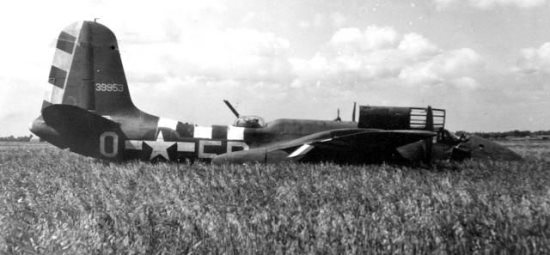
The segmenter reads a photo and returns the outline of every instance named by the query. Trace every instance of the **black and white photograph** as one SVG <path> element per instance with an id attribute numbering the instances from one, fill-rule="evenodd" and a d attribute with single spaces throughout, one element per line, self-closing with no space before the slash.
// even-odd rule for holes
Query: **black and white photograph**
<path id="1" fill-rule="evenodd" d="M 6 2 L 0 10 L 0 172 L 0 254 L 550 254 L 550 0 L 181 0 L 134 1 L 126 0 L 25 0 Z"/>

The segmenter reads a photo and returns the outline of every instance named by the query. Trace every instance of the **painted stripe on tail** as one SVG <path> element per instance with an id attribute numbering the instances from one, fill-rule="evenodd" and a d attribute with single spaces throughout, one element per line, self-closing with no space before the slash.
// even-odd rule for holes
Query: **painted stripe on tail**
<path id="1" fill-rule="evenodd" d="M 51 66 L 51 69 L 49 79 L 49 83 L 59 88 L 63 89 L 67 79 L 67 71 L 60 69 L 55 66 Z"/>
<path id="2" fill-rule="evenodd" d="M 70 54 L 66 52 L 59 49 L 56 49 L 52 65 L 57 68 L 66 72 L 69 70 L 71 61 L 72 61 L 72 54 Z M 51 78 L 51 73 L 50 76 Z"/>
<path id="3" fill-rule="evenodd" d="M 66 87 L 74 57 L 73 53 L 77 45 L 77 44 L 83 22 L 77 22 L 64 29 L 60 34 L 57 41 L 56 48 L 50 72 L 48 81 L 52 86 L 48 90 L 48 96 L 45 97 L 42 107 L 42 109 L 52 104 L 63 104 L 64 88 Z"/>
<path id="4" fill-rule="evenodd" d="M 60 88 L 56 86 L 52 86 L 51 94 L 50 95 L 49 102 L 54 103 L 52 104 L 60 103 L 62 102 L 63 94 L 63 89 Z"/>
<path id="5" fill-rule="evenodd" d="M 66 52 L 70 54 L 74 53 L 73 52 L 76 40 L 77 39 L 76 36 L 71 35 L 64 31 L 60 33 L 60 35 L 57 42 L 56 48 Z"/>

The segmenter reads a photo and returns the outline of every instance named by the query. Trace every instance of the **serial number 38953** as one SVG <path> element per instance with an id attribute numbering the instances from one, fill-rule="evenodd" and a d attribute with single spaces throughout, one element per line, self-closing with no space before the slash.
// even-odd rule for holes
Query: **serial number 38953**
<path id="1" fill-rule="evenodd" d="M 124 87 L 122 84 L 110 83 L 96 83 L 95 85 L 95 89 L 96 91 L 105 92 L 122 92 L 124 91 Z"/>

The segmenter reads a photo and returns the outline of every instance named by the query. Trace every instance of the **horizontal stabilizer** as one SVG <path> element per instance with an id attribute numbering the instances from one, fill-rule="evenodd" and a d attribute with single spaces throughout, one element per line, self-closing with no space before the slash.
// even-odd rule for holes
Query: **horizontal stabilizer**
<path id="1" fill-rule="evenodd" d="M 51 139 L 58 139 L 53 144 L 62 144 L 69 148 L 74 152 L 89 156 L 112 159 L 116 159 L 123 150 L 124 140 L 123 134 L 118 123 L 112 121 L 94 113 L 85 110 L 76 106 L 66 105 L 52 105 L 42 109 L 42 116 L 46 126 L 54 130 L 59 135 Z M 37 131 L 41 130 L 33 130 L 33 132 Z"/>
<path id="2" fill-rule="evenodd" d="M 71 129 L 85 132 L 86 133 L 93 132 L 97 128 L 116 128 L 118 124 L 101 116 L 75 106 L 67 105 L 52 105 L 42 110 L 42 115 L 46 123 L 51 126 L 68 125 Z"/>

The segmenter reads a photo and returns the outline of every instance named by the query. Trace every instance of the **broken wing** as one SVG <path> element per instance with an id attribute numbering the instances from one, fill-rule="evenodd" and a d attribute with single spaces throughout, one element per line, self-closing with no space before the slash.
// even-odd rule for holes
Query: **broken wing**
<path id="1" fill-rule="evenodd" d="M 329 161 L 336 162 L 359 163 L 381 162 L 391 160 L 396 157 L 396 148 L 408 144 L 433 137 L 435 133 L 430 131 L 420 130 L 398 130 L 364 129 L 352 128 L 354 129 L 344 129 L 325 131 L 302 137 L 294 140 L 251 149 L 246 151 L 241 151 L 222 154 L 213 159 L 213 163 L 235 163 L 258 162 L 273 163 L 287 161 L 312 162 Z"/>

